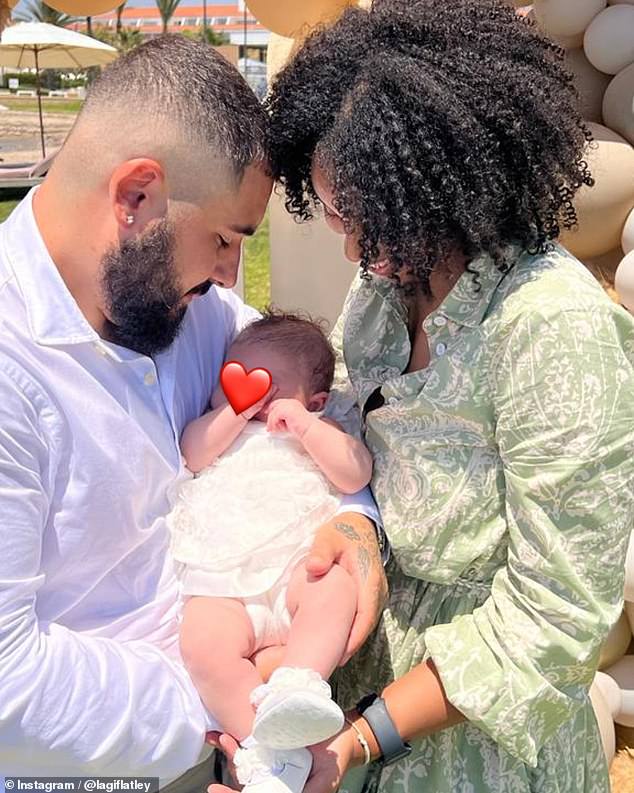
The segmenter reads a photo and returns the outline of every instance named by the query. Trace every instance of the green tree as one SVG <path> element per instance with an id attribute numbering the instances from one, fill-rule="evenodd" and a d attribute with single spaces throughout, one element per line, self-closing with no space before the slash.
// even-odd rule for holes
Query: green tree
<path id="1" fill-rule="evenodd" d="M 31 0 L 15 16 L 16 21 L 25 22 L 41 22 L 58 26 L 65 27 L 75 21 L 75 18 L 71 16 L 58 11 L 41 0 Z"/>
<path id="2" fill-rule="evenodd" d="M 200 31 L 182 31 L 182 35 L 188 38 L 198 40 L 202 40 L 213 46 L 219 46 L 230 43 L 229 37 L 222 33 L 218 33 L 208 26 L 205 30 L 201 25 Z"/>
<path id="3" fill-rule="evenodd" d="M 105 27 L 99 26 L 95 31 L 94 37 L 103 42 L 115 47 L 121 52 L 126 52 L 133 49 L 144 41 L 141 31 L 137 29 L 122 27 L 120 32 L 116 33 Z"/>
<path id="4" fill-rule="evenodd" d="M 156 4 L 162 20 L 163 26 L 162 31 L 165 35 L 169 23 L 176 10 L 179 5 L 181 0 L 156 0 Z"/>

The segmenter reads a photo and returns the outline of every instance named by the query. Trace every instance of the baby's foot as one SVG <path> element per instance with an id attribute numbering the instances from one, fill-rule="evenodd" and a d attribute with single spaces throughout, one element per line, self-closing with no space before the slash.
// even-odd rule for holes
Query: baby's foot
<path id="1" fill-rule="evenodd" d="M 247 748 L 242 748 L 237 751 L 234 758 L 234 763 L 238 780 L 244 786 L 241 793 L 301 793 L 308 777 L 312 766 L 312 756 L 309 750 L 305 748 L 284 751 L 268 749 L 254 743 Z"/>
<path id="2" fill-rule="evenodd" d="M 257 707 L 252 734 L 260 745 L 277 749 L 293 749 L 312 745 L 333 736 L 342 729 L 344 722 L 343 712 L 332 700 L 330 686 L 314 670 L 285 667 L 281 667 L 272 674 L 268 683 L 258 687 L 252 693 L 250 702 Z"/>

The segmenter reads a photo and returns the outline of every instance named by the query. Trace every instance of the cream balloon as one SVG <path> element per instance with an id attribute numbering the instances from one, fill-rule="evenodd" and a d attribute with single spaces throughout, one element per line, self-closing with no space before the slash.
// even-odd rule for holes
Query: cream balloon
<path id="1" fill-rule="evenodd" d="M 546 33 L 539 23 L 536 17 L 534 8 L 531 8 L 526 16 L 530 20 L 534 22 L 539 27 L 541 32 L 565 50 L 575 50 L 583 47 L 583 42 L 584 32 L 583 30 L 576 34 L 567 36 L 565 35 L 558 35 L 551 33 Z"/>
<path id="2" fill-rule="evenodd" d="M 615 276 L 615 289 L 619 297 L 621 303 L 634 315 L 634 251 L 630 251 L 623 259 L 617 269 Z M 634 619 L 630 618 L 630 625 L 634 624 Z"/>
<path id="3" fill-rule="evenodd" d="M 95 16 L 115 9 L 121 3 L 114 0 L 52 0 L 47 4 L 58 11 L 74 16 Z"/>
<path id="4" fill-rule="evenodd" d="M 621 242 L 621 246 L 625 255 L 634 250 L 634 208 L 630 213 L 625 223 L 622 234 Z M 634 600 L 634 548 L 632 554 L 632 596 L 625 599 Z"/>
<path id="5" fill-rule="evenodd" d="M 568 49 L 565 54 L 565 66 L 573 74 L 576 87 L 580 95 L 582 116 L 585 120 L 602 123 L 602 108 L 604 93 L 610 81 L 610 77 L 596 69 L 588 60 L 582 48 Z"/>
<path id="6" fill-rule="evenodd" d="M 534 5 L 536 19 L 542 29 L 551 37 L 560 36 L 573 36 L 584 31 L 595 16 L 606 7 L 606 0 L 535 0 Z"/>
<path id="7" fill-rule="evenodd" d="M 613 78 L 606 89 L 603 100 L 602 112 L 605 124 L 620 134 L 634 146 L 634 64 L 631 64 Z"/>
<path id="8" fill-rule="evenodd" d="M 634 656 L 630 655 L 625 655 L 611 667 L 604 671 L 618 684 L 621 691 L 621 708 L 614 714 L 614 721 L 627 727 L 634 727 Z"/>
<path id="9" fill-rule="evenodd" d="M 609 633 L 601 649 L 601 653 L 598 668 L 602 670 L 611 666 L 624 656 L 632 639 L 632 633 L 627 616 L 624 611 Z"/>
<path id="10" fill-rule="evenodd" d="M 634 7 L 627 5 L 618 5 L 607 8 L 596 16 L 585 31 L 584 40 L 584 48 L 587 58 L 596 68 L 605 73 L 615 75 L 634 62 Z"/>
<path id="11" fill-rule="evenodd" d="M 609 765 L 614 757 L 616 749 L 616 739 L 613 715 L 610 707 L 602 691 L 601 684 L 597 682 L 597 675 L 589 691 L 589 695 L 600 732 L 601 740 L 607 763 Z"/>
<path id="12" fill-rule="evenodd" d="M 246 0 L 246 5 L 262 25 L 271 31 L 285 37 L 295 38 L 306 35 L 315 25 L 323 22 L 327 23 L 337 18 L 346 7 L 355 4 L 355 0 L 300 0 Z"/>
<path id="13" fill-rule="evenodd" d="M 585 159 L 596 182 L 593 187 L 582 187 L 575 197 L 574 203 L 578 220 L 578 229 L 562 232 L 560 242 L 581 260 L 602 255 L 618 247 L 624 223 L 630 211 L 634 206 L 634 149 L 621 136 L 604 126 L 594 123 L 588 123 L 596 142 L 587 147 Z"/>

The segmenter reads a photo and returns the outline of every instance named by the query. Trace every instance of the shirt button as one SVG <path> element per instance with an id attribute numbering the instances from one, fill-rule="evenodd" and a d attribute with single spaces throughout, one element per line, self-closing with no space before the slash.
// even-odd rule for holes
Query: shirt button
<path id="1" fill-rule="evenodd" d="M 447 323 L 447 319 L 443 316 L 439 315 L 434 318 L 434 324 L 439 327 L 444 327 Z"/>
<path id="2" fill-rule="evenodd" d="M 154 373 L 152 372 L 148 372 L 144 377 L 144 383 L 149 386 L 155 385 L 156 383 L 156 377 Z"/>
<path id="3" fill-rule="evenodd" d="M 447 349 L 445 344 L 441 342 L 436 346 L 435 351 L 438 356 L 442 356 L 446 352 L 446 348 Z"/>

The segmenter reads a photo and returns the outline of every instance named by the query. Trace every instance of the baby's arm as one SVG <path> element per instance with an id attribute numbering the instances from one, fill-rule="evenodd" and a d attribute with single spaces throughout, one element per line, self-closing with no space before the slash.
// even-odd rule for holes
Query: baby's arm
<path id="1" fill-rule="evenodd" d="M 368 450 L 360 441 L 344 432 L 336 423 L 329 419 L 322 419 L 307 410 L 297 399 L 280 399 L 273 403 L 268 416 L 267 427 L 271 432 L 287 430 L 301 441 L 305 449 L 336 489 L 348 494 L 355 493 L 369 483 L 372 472 L 372 458 Z"/>
<path id="2" fill-rule="evenodd" d="M 232 408 L 218 391 L 214 393 L 212 401 L 212 410 L 187 425 L 181 437 L 181 450 L 189 470 L 195 473 L 212 464 L 233 442 L 240 434 L 250 419 L 270 401 L 278 389 L 272 387 L 262 399 L 240 414 L 236 414 Z"/>

